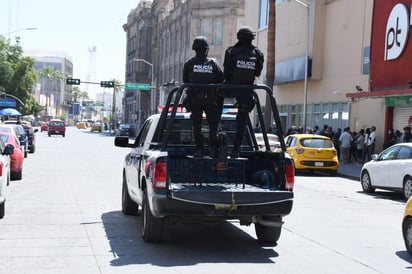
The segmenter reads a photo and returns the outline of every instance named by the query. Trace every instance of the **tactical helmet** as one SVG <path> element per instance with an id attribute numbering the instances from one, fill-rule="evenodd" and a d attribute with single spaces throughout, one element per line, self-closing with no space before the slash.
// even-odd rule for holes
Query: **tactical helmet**
<path id="1" fill-rule="evenodd" d="M 192 47 L 193 50 L 205 49 L 209 49 L 209 45 L 208 44 L 207 38 L 203 36 L 199 36 L 194 39 Z"/>
<path id="2" fill-rule="evenodd" d="M 251 27 L 245 26 L 239 29 L 237 33 L 237 38 L 239 39 L 254 40 L 256 35 L 256 34 L 252 29 Z"/>

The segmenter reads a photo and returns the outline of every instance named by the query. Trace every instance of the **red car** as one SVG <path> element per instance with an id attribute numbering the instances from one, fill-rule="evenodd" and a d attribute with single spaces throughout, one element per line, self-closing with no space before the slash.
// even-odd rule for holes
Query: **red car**
<path id="1" fill-rule="evenodd" d="M 41 126 L 40 128 L 41 132 L 46 131 L 48 131 L 48 126 L 47 122 L 43 122 L 42 121 Z"/>
<path id="2" fill-rule="evenodd" d="M 21 180 L 22 178 L 23 161 L 24 157 L 24 153 L 19 141 L 13 134 L 6 132 L 0 132 L 0 135 L 6 145 L 8 144 L 13 145 L 14 149 L 13 153 L 10 156 L 10 179 L 13 180 Z"/>

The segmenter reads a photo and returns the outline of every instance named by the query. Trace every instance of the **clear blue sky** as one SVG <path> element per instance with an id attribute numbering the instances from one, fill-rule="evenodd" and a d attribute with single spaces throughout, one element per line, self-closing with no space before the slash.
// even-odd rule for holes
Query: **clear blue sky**
<path id="1" fill-rule="evenodd" d="M 37 30 L 22 30 L 9 35 L 13 45 L 15 36 L 19 36 L 23 49 L 35 50 L 40 49 L 66 52 L 72 59 L 74 66 L 74 73 L 73 78 L 79 78 L 85 81 L 87 76 L 89 61 L 89 47 L 96 46 L 96 81 L 110 80 L 114 78 L 124 82 L 126 47 L 126 34 L 121 26 L 126 23 L 129 12 L 137 6 L 140 0 L 109 0 L 105 1 L 93 0 L 72 0 L 68 1 L 50 0 L 0 0 L 0 34 L 4 35 L 23 28 L 35 27 Z"/>

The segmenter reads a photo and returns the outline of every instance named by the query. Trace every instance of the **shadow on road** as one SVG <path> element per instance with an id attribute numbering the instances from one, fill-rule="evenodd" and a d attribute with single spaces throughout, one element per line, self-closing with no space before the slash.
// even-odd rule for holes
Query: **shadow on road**
<path id="1" fill-rule="evenodd" d="M 111 265 L 118 266 L 133 264 L 149 264 L 167 267 L 178 266 L 195 265 L 199 263 L 274 263 L 273 258 L 278 257 L 278 253 L 271 248 L 264 247 L 260 244 L 252 237 L 232 224 L 227 222 L 216 226 L 209 226 L 198 224 L 187 224 L 165 225 L 163 236 L 163 241 L 158 243 L 148 243 L 144 242 L 141 236 L 141 216 L 126 216 L 120 211 L 106 212 L 101 216 L 106 233 L 111 247 L 111 251 L 115 258 L 111 261 Z"/>
<path id="2" fill-rule="evenodd" d="M 406 251 L 397 251 L 396 254 L 397 256 L 405 261 L 410 263 L 411 265 L 407 267 L 407 269 L 411 269 L 412 271 L 412 255 L 411 255 Z"/>

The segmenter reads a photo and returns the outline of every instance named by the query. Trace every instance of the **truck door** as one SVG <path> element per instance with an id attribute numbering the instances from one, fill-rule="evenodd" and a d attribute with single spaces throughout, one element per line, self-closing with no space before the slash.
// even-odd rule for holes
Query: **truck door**
<path id="1" fill-rule="evenodd" d="M 144 170 L 144 155 L 146 144 L 151 140 L 146 140 L 148 136 L 147 137 L 151 123 L 151 119 L 145 122 L 136 138 L 135 143 L 135 147 L 130 155 L 130 166 L 128 167 L 129 171 L 128 177 L 130 181 L 128 186 L 130 191 L 135 195 L 140 202 L 142 198 L 141 187 L 141 182 Z"/>

